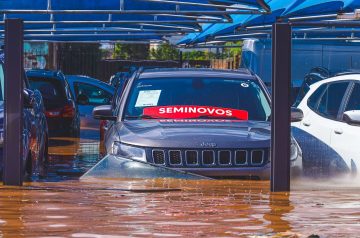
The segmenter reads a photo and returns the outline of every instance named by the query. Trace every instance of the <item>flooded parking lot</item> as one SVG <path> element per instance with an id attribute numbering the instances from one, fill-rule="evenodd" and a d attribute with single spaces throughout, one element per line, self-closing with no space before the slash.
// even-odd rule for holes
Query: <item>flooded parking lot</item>
<path id="1" fill-rule="evenodd" d="M 79 176 L 95 164 L 98 160 L 98 141 L 89 137 L 81 140 L 69 138 L 52 138 L 50 151 L 51 157 L 51 169 L 48 179 L 25 183 L 25 187 L 0 187 L 0 237 L 123 237 L 127 236 L 140 237 L 269 237 L 318 237 L 359 237 L 360 221 L 360 192 L 358 188 L 340 187 L 336 189 L 309 185 L 311 182 L 295 182 L 291 193 L 269 193 L 269 181 L 218 180 L 134 179 L 98 179 L 78 180 Z"/>

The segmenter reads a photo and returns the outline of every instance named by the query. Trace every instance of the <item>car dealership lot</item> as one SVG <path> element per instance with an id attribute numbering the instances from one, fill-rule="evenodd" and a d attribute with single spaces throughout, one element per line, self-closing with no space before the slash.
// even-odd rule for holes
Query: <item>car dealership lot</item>
<path id="1" fill-rule="evenodd" d="M 325 182 L 318 180 L 308 180 L 292 181 L 292 193 L 269 193 L 269 181 L 225 180 L 184 180 L 164 178 L 152 179 L 85 179 L 79 180 L 80 176 L 99 161 L 99 142 L 92 128 L 82 127 L 81 138 L 67 137 L 51 137 L 49 141 L 50 168 L 47 178 L 25 183 L 23 188 L 0 187 L 0 234 L 4 236 L 23 236 L 32 237 L 47 236 L 70 237 L 125 237 L 131 234 L 135 237 L 161 236 L 166 237 L 214 236 L 231 237 L 242 235 L 249 237 L 269 237 L 273 236 L 294 237 L 306 237 L 317 234 L 321 237 L 331 237 L 335 232 L 338 236 L 348 237 L 357 232 L 360 219 L 360 194 L 357 189 L 356 179 L 344 180 L 333 179 Z"/>

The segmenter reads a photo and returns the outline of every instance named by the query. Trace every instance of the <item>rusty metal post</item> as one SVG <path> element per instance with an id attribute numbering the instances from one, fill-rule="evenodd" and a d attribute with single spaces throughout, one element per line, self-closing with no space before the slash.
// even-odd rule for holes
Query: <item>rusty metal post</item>
<path id="1" fill-rule="evenodd" d="M 23 120 L 22 116 L 23 110 L 23 34 L 23 21 L 20 19 L 6 19 L 5 24 L 5 95 L 5 114 L 4 127 L 5 131 L 4 144 L 4 158 L 3 181 L 4 185 L 8 185 L 21 186 L 23 182 L 22 148 L 23 138 L 22 139 L 23 129 Z"/>
<path id="2" fill-rule="evenodd" d="M 291 88 L 291 27 L 289 23 L 274 23 L 272 31 L 272 93 L 271 144 L 271 191 L 273 192 L 290 191 L 290 149 L 291 121 L 290 117 L 291 109 L 291 96 L 290 92 Z"/>

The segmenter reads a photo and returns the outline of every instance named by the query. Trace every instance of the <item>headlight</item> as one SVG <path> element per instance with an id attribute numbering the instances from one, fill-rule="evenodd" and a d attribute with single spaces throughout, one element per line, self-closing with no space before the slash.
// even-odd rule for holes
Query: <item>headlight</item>
<path id="1" fill-rule="evenodd" d="M 112 153 L 115 155 L 127 158 L 129 158 L 137 160 L 146 162 L 146 154 L 144 149 L 137 147 L 126 145 L 119 142 L 114 142 L 112 148 Z"/>

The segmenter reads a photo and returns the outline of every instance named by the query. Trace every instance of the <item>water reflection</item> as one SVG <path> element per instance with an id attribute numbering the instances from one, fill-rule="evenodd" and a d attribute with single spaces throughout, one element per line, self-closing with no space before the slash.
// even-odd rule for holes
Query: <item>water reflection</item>
<path id="1" fill-rule="evenodd" d="M 275 233 L 282 233 L 286 232 L 291 231 L 291 227 L 289 222 L 286 217 L 294 208 L 290 201 L 290 194 L 288 193 L 271 193 L 269 197 L 269 206 L 270 208 L 269 213 L 265 214 L 264 219 L 269 222 L 268 223 L 267 227 L 273 231 Z"/>
<path id="2" fill-rule="evenodd" d="M 359 180 L 329 180 L 325 183 L 314 179 L 296 181 L 292 181 L 292 193 L 269 193 L 269 181 L 219 180 L 186 180 L 166 178 L 148 179 L 102 178 L 78 180 L 79 176 L 99 161 L 97 141 L 82 141 L 71 138 L 52 138 L 51 157 L 51 172 L 46 181 L 28 183 L 22 188 L 0 187 L 0 237 L 129 237 L 236 237 L 307 237 L 313 234 L 323 237 L 356 237 L 360 228 L 360 199 Z"/>
<path id="3" fill-rule="evenodd" d="M 23 235 L 27 237 L 49 236 L 70 237 L 94 237 L 98 235 L 104 235 L 144 237 L 162 236 L 197 237 L 201 236 L 218 237 L 232 237 L 236 236 L 253 237 L 306 237 L 315 234 L 326 237 L 336 234 L 340 237 L 353 237 L 360 227 L 360 191 L 344 191 L 340 193 L 336 191 L 298 191 L 290 193 L 270 193 L 268 181 L 225 181 L 161 179 L 136 180 L 116 179 L 97 179 L 92 181 L 78 181 L 70 180 L 57 183 L 29 183 L 23 188 L 8 188 L 0 187 L 0 233 L 5 237 L 18 237 Z"/>

